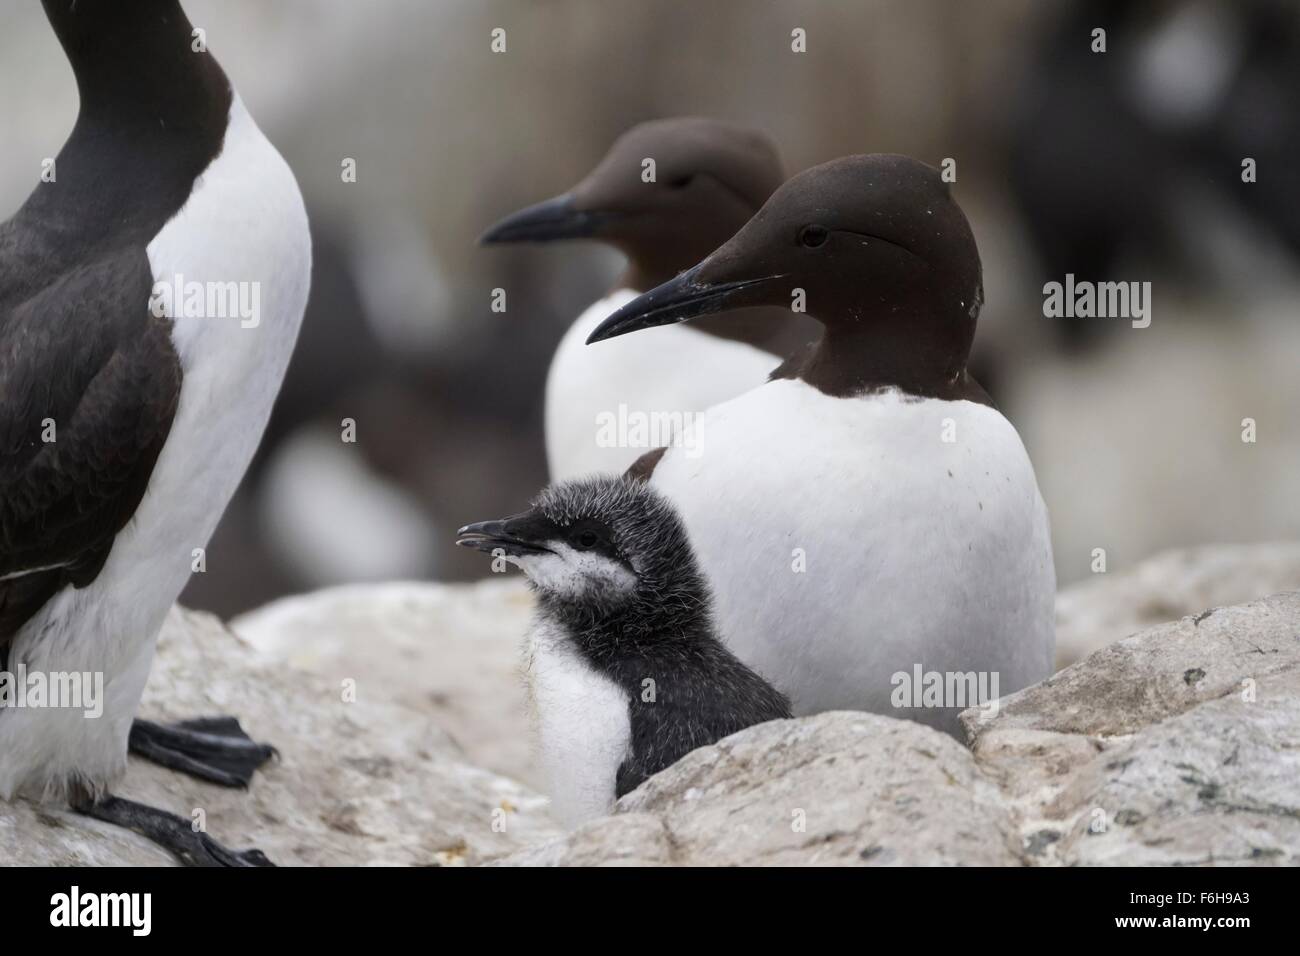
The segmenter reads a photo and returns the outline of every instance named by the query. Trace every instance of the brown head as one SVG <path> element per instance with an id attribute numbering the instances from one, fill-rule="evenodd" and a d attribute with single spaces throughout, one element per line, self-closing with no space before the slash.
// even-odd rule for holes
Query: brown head
<path id="1" fill-rule="evenodd" d="M 831 394 L 850 394 L 875 387 L 895 386 L 914 394 L 948 397 L 982 397 L 965 372 L 983 295 L 980 259 L 968 221 L 936 169 L 904 156 L 875 154 L 841 158 L 791 177 L 744 227 L 698 265 L 624 306 L 597 328 L 588 341 L 596 342 L 629 332 L 752 306 L 790 306 L 802 297 L 808 314 L 824 327 L 822 343 L 793 373 Z"/>
<path id="2" fill-rule="evenodd" d="M 619 137 L 595 169 L 567 193 L 511 214 L 490 228 L 480 241 L 486 244 L 585 238 L 603 241 L 621 250 L 628 257 L 629 271 L 624 285 L 636 289 L 652 288 L 689 267 L 727 240 L 752 217 L 784 179 L 779 156 L 771 141 L 762 133 L 730 123 L 702 118 L 675 118 L 642 123 Z M 653 179 L 649 175 L 647 160 L 653 160 Z"/>

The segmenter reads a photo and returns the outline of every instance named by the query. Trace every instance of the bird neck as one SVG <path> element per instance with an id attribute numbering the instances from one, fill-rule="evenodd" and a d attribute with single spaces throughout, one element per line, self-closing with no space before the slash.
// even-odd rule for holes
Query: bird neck
<path id="1" fill-rule="evenodd" d="M 125 238 L 147 242 L 187 201 L 196 179 L 222 150 L 233 98 L 232 87 L 210 53 L 194 51 L 190 24 L 175 0 L 132 0 L 128 3 L 89 2 L 85 0 L 44 0 L 45 10 L 74 70 L 81 102 L 75 126 L 57 158 L 57 182 L 41 182 L 19 214 L 35 229 L 49 234 L 53 249 L 75 245 L 78 251 Z M 66 239 L 69 231 L 77 238 L 75 244 Z"/>
<path id="2" fill-rule="evenodd" d="M 128 3 L 88 2 L 84 0 L 43 0 L 45 11 L 73 69 L 81 103 L 78 125 L 103 127 L 102 134 L 135 135 L 151 128 L 195 133 L 224 131 L 231 96 L 229 81 L 199 38 L 176 0 L 132 0 Z"/>
<path id="3" fill-rule="evenodd" d="M 787 363 L 773 375 L 777 378 L 797 378 L 832 396 L 849 397 L 884 388 L 894 388 L 919 397 L 972 400 L 987 403 L 987 396 L 968 374 L 967 363 L 975 324 L 920 311 L 915 315 L 896 311 L 880 317 L 864 316 L 842 321 L 825 321 L 821 339 L 801 358 Z"/>
<path id="4" fill-rule="evenodd" d="M 712 633 L 707 606 L 692 598 L 693 588 L 657 589 L 652 593 L 640 594 L 616 606 L 599 606 L 587 602 L 577 603 L 542 593 L 538 598 L 543 612 L 563 628 L 575 645 L 594 666 L 609 673 L 620 662 L 634 661 L 643 662 L 656 660 L 663 655 L 679 656 L 682 647 L 706 640 Z"/>

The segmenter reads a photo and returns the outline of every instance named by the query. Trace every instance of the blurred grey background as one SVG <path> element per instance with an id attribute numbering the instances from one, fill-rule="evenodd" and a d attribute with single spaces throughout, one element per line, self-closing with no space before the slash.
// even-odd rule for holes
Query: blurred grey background
<path id="1" fill-rule="evenodd" d="M 846 153 L 884 151 L 957 162 L 957 194 L 981 243 L 987 300 L 977 341 L 977 371 L 1029 446 L 1052 517 L 1060 582 L 1088 575 L 1094 548 L 1104 548 L 1112 571 L 1167 546 L 1300 537 L 1300 173 L 1300 11 L 1293 0 L 1152 3 L 906 0 L 848 3 L 782 0 L 424 0 L 188 0 L 185 5 L 259 123 L 296 171 L 312 217 L 316 261 L 312 299 L 297 353 L 262 450 L 183 600 L 228 615 L 282 594 L 351 580 L 479 577 L 484 564 L 451 545 L 456 526 L 517 509 L 545 482 L 540 397 L 549 355 L 569 321 L 618 275 L 618 256 L 587 245 L 478 249 L 475 237 L 498 216 L 575 184 L 623 129 L 645 119 L 689 113 L 726 118 L 764 128 L 781 145 L 789 173 Z M 77 111 L 73 78 L 35 0 L 0 0 L 0 217 L 15 210 L 66 136 Z M 1076 278 L 1153 282 L 1152 326 L 1139 330 L 1116 318 L 1061 322 L 1043 317 L 1043 282 Z M 508 289 L 509 311 L 490 311 L 491 289 Z M 1257 159 L 1258 183 L 1241 183 L 1242 158 Z M 339 441 L 342 418 L 357 420 L 357 444 Z M 506 29 L 507 53 L 490 52 L 490 31 Z M 1241 442 L 1241 419 L 1257 420 L 1258 442 Z M 1091 53 L 1093 28 L 1107 29 L 1107 53 Z M 807 30 L 807 53 L 791 52 L 793 28 Z M 343 159 L 357 160 L 358 182 L 341 182 Z"/>

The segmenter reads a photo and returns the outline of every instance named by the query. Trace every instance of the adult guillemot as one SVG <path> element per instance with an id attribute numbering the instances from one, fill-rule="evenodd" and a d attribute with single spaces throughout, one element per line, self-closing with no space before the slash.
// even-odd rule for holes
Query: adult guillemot
<path id="1" fill-rule="evenodd" d="M 694 459 L 673 448 L 648 455 L 637 467 L 678 508 L 712 589 L 722 637 L 742 660 L 789 693 L 796 714 L 848 707 L 898 715 L 890 700 L 891 676 L 914 668 L 950 673 L 997 672 L 1004 693 L 1049 676 L 1052 667 L 1054 578 L 1047 517 L 1030 462 L 1016 431 L 965 371 L 982 299 L 981 266 L 970 226 L 936 171 L 904 156 L 872 155 L 843 158 L 795 175 L 733 239 L 689 271 L 628 304 L 593 332 L 592 341 L 741 306 L 789 302 L 792 289 L 805 289 L 809 313 L 825 326 L 820 342 L 764 385 L 706 412 L 707 449 Z M 957 707 L 909 710 L 905 715 L 955 733 Z"/>
<path id="2" fill-rule="evenodd" d="M 642 481 L 604 476 L 561 483 L 544 490 L 528 512 L 506 519 L 470 525 L 460 530 L 458 544 L 496 553 L 524 569 L 537 595 L 537 616 L 528 640 L 527 669 L 543 764 L 557 815 L 569 826 L 608 812 L 614 800 L 691 751 L 756 723 L 790 716 L 787 699 L 724 648 L 712 626 L 709 595 L 681 523 L 670 504 Z"/>
<path id="3" fill-rule="evenodd" d="M 764 382 L 776 365 L 814 337 L 810 329 L 771 309 L 750 309 L 727 320 L 680 328 L 650 341 L 616 345 L 596 356 L 583 348 L 588 334 L 615 309 L 695 263 L 729 237 L 752 216 L 784 178 L 776 147 L 762 133 L 731 124 L 702 118 L 679 118 L 642 123 L 621 136 L 594 170 L 569 193 L 511 214 L 481 237 L 484 243 L 590 238 L 605 241 L 626 254 L 628 267 L 613 291 L 584 310 L 562 339 L 551 362 L 546 386 L 545 429 L 549 469 L 553 481 L 594 472 L 621 472 L 650 446 L 616 431 L 602 437 L 600 423 L 635 416 L 644 424 L 655 416 L 682 418 Z M 655 181 L 643 181 L 646 159 L 655 161 Z"/>
<path id="4" fill-rule="evenodd" d="M 0 709 L 0 798 L 66 799 L 83 812 L 145 833 L 191 863 L 249 865 L 266 861 L 257 851 L 231 852 L 177 816 L 107 795 L 125 768 L 128 744 L 162 762 L 225 783 L 241 783 L 269 750 L 248 740 L 228 718 L 163 727 L 131 723 L 149 671 L 158 633 L 255 450 L 297 336 L 309 286 L 310 248 L 306 216 L 294 176 L 254 123 L 212 55 L 194 50 L 193 30 L 176 0 L 138 0 L 129 4 L 73 0 L 44 0 L 45 11 L 75 71 L 81 110 L 50 177 L 0 229 L 0 645 L 6 663 L 21 663 L 28 672 L 103 674 L 104 716 L 92 721 L 75 709 Z M 186 288 L 252 290 L 259 305 L 255 322 L 160 300 L 158 289 L 183 282 Z"/>

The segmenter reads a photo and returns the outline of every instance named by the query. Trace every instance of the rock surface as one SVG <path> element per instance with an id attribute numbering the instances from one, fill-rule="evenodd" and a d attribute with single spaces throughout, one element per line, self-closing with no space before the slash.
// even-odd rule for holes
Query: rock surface
<path id="1" fill-rule="evenodd" d="M 1300 589 L 1300 541 L 1259 544 L 1206 546 L 1165 551 L 1126 569 L 1100 574 L 1061 590 L 1057 600 L 1057 669 L 1064 668 L 1103 647 L 1145 628 L 1216 607 L 1239 604 L 1284 591 Z"/>
<path id="2" fill-rule="evenodd" d="M 1093 633 L 1191 605 L 1196 612 L 1111 643 L 1044 682 L 1003 699 L 993 719 L 963 714 L 968 746 L 928 728 L 884 716 L 840 712 L 760 725 L 696 751 L 619 801 L 615 814 L 565 835 L 547 816 L 545 799 L 519 779 L 534 775 L 516 667 L 532 601 L 517 578 L 469 586 L 385 585 L 342 588 L 282 601 L 224 627 L 212 617 L 176 610 L 166 624 L 143 713 L 162 720 L 214 713 L 235 713 L 254 736 L 278 745 L 282 757 L 259 773 L 248 793 L 212 787 L 134 759 L 117 793 L 186 815 L 203 808 L 210 832 L 233 847 L 258 846 L 280 864 L 707 865 L 903 865 L 1300 864 L 1300 590 L 1213 608 L 1231 588 L 1272 580 L 1260 568 L 1285 576 L 1290 548 L 1279 546 L 1155 558 L 1144 571 L 1070 591 L 1075 622 L 1099 622 Z M 169 854 L 132 835 L 55 808 L 0 803 L 0 861 L 19 864 L 169 864 Z M 344 681 L 356 690 L 356 702 L 343 702 Z M 1133 601 L 1128 622 L 1120 594 Z"/>
<path id="3" fill-rule="evenodd" d="M 332 588 L 280 600 L 231 620 L 231 627 L 266 655 L 337 682 L 351 677 L 364 687 L 382 688 L 382 695 L 425 713 L 457 742 L 470 762 L 537 787 L 541 776 L 534 761 L 519 670 L 522 641 L 532 613 L 533 599 L 521 575 L 465 585 L 413 583 L 362 584 Z"/>
<path id="4" fill-rule="evenodd" d="M 1042 683 L 1003 699 L 998 717 L 983 723 L 969 710 L 963 717 L 978 764 L 998 779 L 1021 826 L 1023 842 L 1038 862 L 1072 864 L 1300 863 L 1300 592 L 1286 592 L 1246 604 L 1207 611 L 1150 629 L 1104 649 Z"/>
<path id="5" fill-rule="evenodd" d="M 972 748 L 918 725 L 880 716 L 840 713 L 756 726 L 689 755 L 619 801 L 616 814 L 550 843 L 499 860 L 500 865 L 673 864 L 924 864 L 1011 865 L 1300 863 L 1300 592 L 1290 592 L 1157 626 L 1100 651 L 1052 678 L 1002 700 L 998 715 L 984 720 L 976 709 L 962 715 Z M 807 814 L 803 833 L 790 827 L 796 808 Z"/>
<path id="6" fill-rule="evenodd" d="M 275 744 L 281 757 L 258 772 L 248 792 L 212 786 L 133 758 L 115 793 L 190 817 L 196 808 L 205 811 L 208 832 L 233 848 L 257 846 L 279 865 L 471 865 L 557 835 L 545 809 L 545 800 L 524 785 L 473 765 L 431 715 L 389 698 L 384 686 L 359 679 L 354 703 L 344 703 L 341 682 L 266 659 L 213 617 L 177 609 L 165 625 L 142 709 L 143 716 L 164 720 L 219 713 L 235 714 L 254 738 Z M 0 802 L 0 860 L 15 865 L 174 865 L 169 853 L 134 835 L 59 808 Z"/>
<path id="7" fill-rule="evenodd" d="M 862 713 L 839 712 L 759 725 L 692 753 L 620 800 L 616 816 L 589 823 L 565 838 L 508 858 L 512 865 L 582 865 L 596 863 L 675 865 L 1006 865 L 1020 863 L 1015 825 L 995 786 L 979 771 L 969 751 L 949 736 L 911 722 Z"/>

